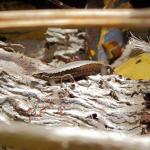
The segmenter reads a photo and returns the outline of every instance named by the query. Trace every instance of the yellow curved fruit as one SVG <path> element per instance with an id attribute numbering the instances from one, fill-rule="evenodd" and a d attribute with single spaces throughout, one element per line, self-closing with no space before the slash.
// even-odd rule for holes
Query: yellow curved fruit
<path id="1" fill-rule="evenodd" d="M 150 54 L 146 53 L 142 53 L 144 54 L 141 54 L 135 57 L 130 58 L 124 63 L 116 67 L 115 72 L 120 75 L 122 75 L 128 78 L 135 79 L 142 79 L 149 80 L 150 78 Z"/>

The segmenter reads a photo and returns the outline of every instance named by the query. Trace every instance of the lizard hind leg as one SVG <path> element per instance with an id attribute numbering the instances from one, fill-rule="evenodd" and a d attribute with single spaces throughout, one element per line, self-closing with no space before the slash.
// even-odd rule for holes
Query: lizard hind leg
<path id="1" fill-rule="evenodd" d="M 57 84 L 55 80 L 51 78 L 48 79 L 48 84 L 54 86 Z"/>
<path id="2" fill-rule="evenodd" d="M 63 81 L 69 80 L 70 82 L 74 83 L 75 81 L 74 77 L 70 74 L 66 74 L 62 76 L 61 79 L 61 83 L 62 85 Z"/>

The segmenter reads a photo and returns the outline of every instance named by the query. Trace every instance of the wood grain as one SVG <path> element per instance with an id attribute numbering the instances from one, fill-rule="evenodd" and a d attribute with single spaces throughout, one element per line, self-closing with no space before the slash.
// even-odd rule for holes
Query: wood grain
<path id="1" fill-rule="evenodd" d="M 45 27 L 57 27 L 66 28 L 83 27 L 81 28 L 90 27 L 111 27 L 130 28 L 150 28 L 150 10 L 148 9 L 143 10 L 123 9 L 116 9 L 118 10 L 111 9 L 105 10 L 107 9 L 90 9 L 86 10 L 80 9 L 68 9 L 66 10 L 36 10 L 10 11 L 6 11 L 0 12 L 0 29 L 11 29 L 18 28 Z"/>

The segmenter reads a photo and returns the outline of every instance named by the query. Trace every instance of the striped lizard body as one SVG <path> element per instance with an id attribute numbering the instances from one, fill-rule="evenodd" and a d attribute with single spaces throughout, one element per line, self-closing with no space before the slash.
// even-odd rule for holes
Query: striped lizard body
<path id="1" fill-rule="evenodd" d="M 66 64 L 55 69 L 50 70 L 50 71 L 38 73 L 33 75 L 34 77 L 42 79 L 47 81 L 52 80 L 56 81 L 60 81 L 63 76 L 68 74 L 72 76 L 72 77 L 76 79 L 77 78 L 85 77 L 90 75 L 94 75 L 100 73 L 103 65 L 101 63 L 94 61 L 90 61 L 85 60 L 81 61 L 77 61 Z"/>

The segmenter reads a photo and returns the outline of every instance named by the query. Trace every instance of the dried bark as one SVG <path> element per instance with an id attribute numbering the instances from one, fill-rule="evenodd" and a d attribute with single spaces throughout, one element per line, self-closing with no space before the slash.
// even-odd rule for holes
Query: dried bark
<path id="1" fill-rule="evenodd" d="M 21 122 L 29 124 L 39 125 L 43 127 L 55 129 L 57 127 L 73 127 L 89 129 L 96 129 L 99 131 L 110 131 L 121 134 L 132 135 L 137 135 L 146 134 L 148 131 L 149 115 L 142 112 L 146 105 L 148 106 L 148 95 L 150 87 L 150 81 L 134 81 L 114 74 L 110 75 L 101 75 L 99 74 L 82 79 L 72 83 L 68 82 L 64 83 L 58 83 L 50 86 L 46 81 L 34 78 L 32 74 L 40 71 L 48 71 L 53 68 L 48 65 L 44 64 L 40 61 L 32 58 L 27 57 L 21 54 L 9 52 L 0 49 L 0 122 L 12 126 L 14 122 Z M 9 133 L 9 128 L 7 133 L 7 129 L 0 133 L 6 135 L 1 137 L 0 144 L 5 144 L 5 138 Z M 16 136 L 12 139 L 18 139 L 20 128 L 16 127 L 17 131 L 13 129 Z M 11 143 L 11 136 L 15 136 L 11 134 L 8 139 L 8 146 L 16 146 Z M 112 146 L 110 142 L 108 147 L 104 144 L 100 143 L 101 147 L 104 149 Z M 126 144 L 122 145 L 117 141 L 121 147 L 118 148 L 123 149 Z M 22 139 L 20 137 L 20 142 L 16 142 L 19 146 Z M 42 142 L 46 139 L 42 136 Z M 25 136 L 28 140 L 29 135 Z M 31 141 L 37 140 L 31 138 Z M 33 131 L 32 136 L 36 133 Z M 131 150 L 133 145 L 131 144 Z M 30 145 L 31 142 L 27 143 Z M 114 138 L 118 136 L 117 134 Z M 101 138 L 104 140 L 108 140 Z"/>
<path id="2" fill-rule="evenodd" d="M 51 67 L 46 65 L 42 63 L 41 62 L 41 61 L 27 57 L 22 54 L 18 53 L 12 53 L 8 52 L 1 48 L 0 49 L 0 68 L 4 71 L 19 75 L 31 75 L 36 72 L 40 71 L 49 70 L 53 68 Z"/>
<path id="3" fill-rule="evenodd" d="M 43 60 L 47 62 L 51 62 L 54 57 L 57 59 L 66 63 L 69 62 L 81 59 L 85 59 L 86 55 L 85 48 L 86 43 L 85 42 L 85 32 L 77 30 L 78 29 L 69 29 L 53 28 L 49 28 L 46 33 L 46 41 L 45 52 Z"/>
<path id="4" fill-rule="evenodd" d="M 26 122 L 30 124 L 39 124 L 43 126 L 56 127 L 66 126 L 69 127 L 75 126 L 76 127 L 92 128 L 99 129 L 107 131 L 113 131 L 133 135 L 137 134 L 141 134 L 142 130 L 142 126 L 140 122 L 141 115 L 144 105 L 143 105 L 145 93 L 148 93 L 150 86 L 148 81 L 137 81 L 129 80 L 115 74 L 104 76 L 101 75 L 91 76 L 84 80 L 80 80 L 74 83 L 68 83 L 56 84 L 51 86 L 47 84 L 47 82 L 39 79 L 35 79 L 35 78 L 31 76 L 34 71 L 37 71 L 38 65 L 40 69 L 51 68 L 45 65 L 38 61 L 33 59 L 31 64 L 30 62 L 29 65 L 27 60 L 32 60 L 27 57 L 22 59 L 27 62 L 22 62 L 22 60 L 19 60 L 20 54 L 11 53 L 5 52 L 1 50 L 1 61 L 7 61 L 6 66 L 1 64 L 0 79 L 0 96 L 1 112 L 0 116 L 2 122 L 11 122 L 11 120 Z M 8 62 L 6 55 L 10 56 L 9 66 L 16 64 L 12 67 L 15 70 L 11 71 L 6 67 Z M 25 71 L 20 70 L 21 66 Z M 2 57 L 2 53 L 4 54 L 5 57 Z M 16 70 L 14 68 L 18 69 Z"/>
<path id="5" fill-rule="evenodd" d="M 132 34 L 131 33 L 131 38 L 130 38 L 128 43 L 125 48 L 121 56 L 122 57 L 120 57 L 111 65 L 114 67 L 115 67 L 121 64 L 126 61 L 130 58 L 136 56 L 137 56 L 142 53 L 149 53 L 150 43 L 143 40 L 139 39 Z"/>

